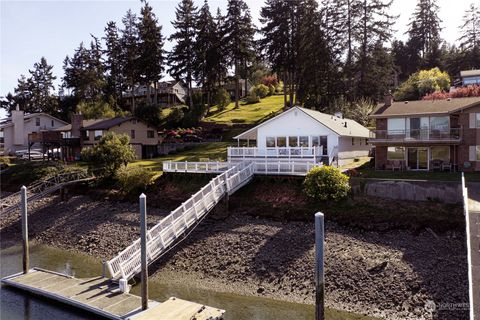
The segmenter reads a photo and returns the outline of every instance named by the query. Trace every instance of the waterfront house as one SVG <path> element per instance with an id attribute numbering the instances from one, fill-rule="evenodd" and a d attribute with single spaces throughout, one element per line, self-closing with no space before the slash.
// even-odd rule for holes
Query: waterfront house
<path id="1" fill-rule="evenodd" d="M 240 147 L 240 140 L 246 141 L 247 147 L 228 148 L 228 155 L 229 161 L 238 161 L 244 159 L 261 159 L 274 158 L 284 161 L 293 160 L 298 161 L 304 160 L 319 163 L 341 165 L 351 162 L 356 158 L 368 155 L 371 148 L 368 139 L 370 135 L 368 129 L 351 119 L 343 118 L 341 114 L 331 115 L 312 110 L 299 107 L 294 107 L 234 137 Z M 257 147 L 249 147 L 252 141 Z"/>
<path id="2" fill-rule="evenodd" d="M 185 104 L 186 102 L 188 89 L 182 81 L 170 80 L 172 81 L 163 81 L 157 83 L 157 97 L 159 106 L 164 107 L 168 107 Z M 133 93 L 136 105 L 143 103 L 149 104 L 153 104 L 155 96 L 155 88 L 153 82 L 149 85 L 140 85 L 135 87 Z M 132 92 L 126 91 L 123 96 L 128 107 L 132 102 L 131 100 Z"/>
<path id="3" fill-rule="evenodd" d="M 405 101 L 394 102 L 391 95 L 387 95 L 383 104 L 378 106 L 370 116 L 376 120 L 376 128 L 373 132 L 370 141 L 375 147 L 375 166 L 377 170 L 447 170 L 480 171 L 480 97 L 456 98 L 437 100 Z"/>
<path id="4" fill-rule="evenodd" d="M 64 144 L 72 146 L 66 150 L 66 156 L 69 157 L 79 158 L 81 149 L 85 147 L 89 147 L 94 145 L 108 132 L 113 132 L 116 134 L 127 134 L 130 138 L 130 143 L 135 152 L 137 159 L 148 158 L 152 158 L 158 154 L 157 147 L 160 141 L 157 129 L 148 125 L 142 121 L 134 117 L 116 117 L 108 119 L 95 119 L 85 120 L 81 114 L 77 114 L 72 117 L 72 123 L 56 130 L 62 132 L 64 141 L 71 141 L 74 143 L 66 143 Z"/>
<path id="5" fill-rule="evenodd" d="M 19 150 L 25 150 L 31 147 L 36 147 L 34 142 L 29 142 L 29 136 L 35 133 L 46 132 L 58 128 L 67 124 L 68 123 L 50 115 L 45 113 L 36 113 L 26 114 L 17 107 L 17 109 L 11 111 L 11 116 L 0 123 L 0 149 L 6 154 L 13 154 Z"/>

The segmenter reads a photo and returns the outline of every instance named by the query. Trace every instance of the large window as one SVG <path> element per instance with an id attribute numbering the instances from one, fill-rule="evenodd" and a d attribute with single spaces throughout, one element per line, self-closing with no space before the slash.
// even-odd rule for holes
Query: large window
<path id="1" fill-rule="evenodd" d="M 434 146 L 436 147 L 431 147 L 431 153 L 430 158 L 432 161 L 435 160 L 440 160 L 444 162 L 450 162 L 450 147 L 446 146 Z"/>
<path id="2" fill-rule="evenodd" d="M 475 117 L 476 121 L 476 128 L 480 128 L 480 113 L 476 113 L 476 119 Z"/>
<path id="3" fill-rule="evenodd" d="M 289 137 L 289 147 L 298 147 L 298 137 Z"/>
<path id="4" fill-rule="evenodd" d="M 316 147 L 320 146 L 320 144 L 319 137 L 317 136 L 312 136 L 312 147 Z"/>
<path id="5" fill-rule="evenodd" d="M 300 136 L 299 139 L 299 146 L 302 147 L 308 147 L 309 145 L 309 140 L 308 136 Z"/>
<path id="6" fill-rule="evenodd" d="M 388 147 L 387 152 L 387 160 L 404 160 L 405 158 L 405 148 L 403 147 Z"/>
<path id="7" fill-rule="evenodd" d="M 100 140 L 103 134 L 103 131 L 101 130 L 95 130 L 94 133 L 94 140 Z"/>
<path id="8" fill-rule="evenodd" d="M 147 138 L 154 138 L 154 131 L 152 130 L 147 130 Z"/>
<path id="9" fill-rule="evenodd" d="M 387 121 L 387 127 L 390 134 L 404 134 L 405 132 L 405 119 L 403 118 L 389 118 Z"/>
<path id="10" fill-rule="evenodd" d="M 266 137 L 266 147 L 275 147 L 275 137 Z"/>
<path id="11" fill-rule="evenodd" d="M 277 137 L 277 147 L 286 147 L 286 137 Z"/>
<path id="12" fill-rule="evenodd" d="M 447 116 L 443 116 L 441 117 L 430 117 L 430 130 L 445 130 L 449 129 L 450 124 L 449 123 L 449 117 Z"/>

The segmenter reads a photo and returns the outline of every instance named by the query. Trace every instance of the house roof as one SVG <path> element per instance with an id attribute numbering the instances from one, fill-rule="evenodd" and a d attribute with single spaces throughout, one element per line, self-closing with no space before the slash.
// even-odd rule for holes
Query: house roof
<path id="1" fill-rule="evenodd" d="M 121 124 L 135 118 L 131 117 L 113 117 L 115 118 L 106 119 L 102 119 L 82 128 L 82 129 L 87 130 L 106 130 L 110 129 L 110 128 Z"/>
<path id="2" fill-rule="evenodd" d="M 41 112 L 39 113 L 24 114 L 24 121 L 29 120 L 35 117 L 40 116 L 42 115 L 50 118 L 62 123 L 67 124 L 69 123 L 60 119 L 50 115 L 46 113 Z M 13 123 L 11 117 L 7 117 L 0 122 L 0 128 L 3 128 L 8 127 L 13 125 Z"/>
<path id="3" fill-rule="evenodd" d="M 335 116 L 304 108 L 298 107 L 294 107 L 274 117 L 239 135 L 234 137 L 234 139 L 244 139 L 255 140 L 257 136 L 257 129 L 264 125 L 293 110 L 298 110 L 303 112 L 321 124 L 325 126 L 340 136 L 362 137 L 369 138 L 369 130 L 357 122 L 351 119 L 339 118 Z"/>
<path id="4" fill-rule="evenodd" d="M 460 76 L 463 77 L 480 76 L 480 70 L 478 69 L 476 70 L 468 70 L 460 71 Z"/>
<path id="5" fill-rule="evenodd" d="M 470 97 L 466 98 L 457 98 L 437 100 L 402 101 L 394 102 L 389 106 L 384 105 L 380 105 L 369 115 L 373 118 L 377 118 L 412 115 L 433 114 L 447 114 L 452 113 L 475 106 L 480 105 L 480 97 Z"/>
<path id="6" fill-rule="evenodd" d="M 83 120 L 82 123 L 82 128 L 87 127 L 99 122 L 107 120 L 108 119 L 91 119 L 87 120 Z M 71 131 L 72 127 L 71 124 L 67 124 L 67 125 L 55 129 L 55 131 L 63 131 L 61 132 Z"/>

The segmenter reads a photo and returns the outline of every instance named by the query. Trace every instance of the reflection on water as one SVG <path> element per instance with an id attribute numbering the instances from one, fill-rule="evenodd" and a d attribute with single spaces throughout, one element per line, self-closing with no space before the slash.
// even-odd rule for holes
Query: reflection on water
<path id="1" fill-rule="evenodd" d="M 225 320 L 255 320 L 314 319 L 314 307 L 310 305 L 291 303 L 261 298 L 221 293 L 185 287 L 171 286 L 152 281 L 149 285 L 149 298 L 159 301 L 163 301 L 173 296 L 228 310 L 225 316 Z M 94 319 L 95 315 L 87 314 L 83 311 L 41 298 L 29 295 L 22 291 L 2 287 L 0 291 L 0 319 L 17 320 L 52 319 Z M 43 246 L 33 246 L 30 250 L 30 260 L 31 266 L 39 267 L 80 277 L 100 276 L 102 270 L 100 262 L 86 255 L 74 253 Z M 0 274 L 3 277 L 21 271 L 22 255 L 21 247 L 13 247 L 0 251 Z M 332 320 L 346 319 L 351 320 L 367 320 L 371 318 L 330 310 L 327 314 L 327 319 Z M 136 285 L 131 292 L 138 295 L 140 288 Z"/>

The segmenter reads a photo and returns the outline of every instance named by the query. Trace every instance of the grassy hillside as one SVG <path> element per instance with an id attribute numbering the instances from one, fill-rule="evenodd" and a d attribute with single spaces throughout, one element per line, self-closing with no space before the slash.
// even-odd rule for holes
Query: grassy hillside
<path id="1" fill-rule="evenodd" d="M 283 106 L 283 95 L 273 95 L 275 96 L 264 97 L 259 103 L 251 104 L 245 104 L 242 100 L 238 109 L 235 109 L 235 103 L 233 102 L 228 105 L 225 110 L 220 111 L 215 107 L 212 108 L 209 115 L 203 120 L 207 122 L 213 122 L 225 124 L 228 123 L 234 123 L 255 124 L 264 120 L 274 114 L 282 110 Z"/>

